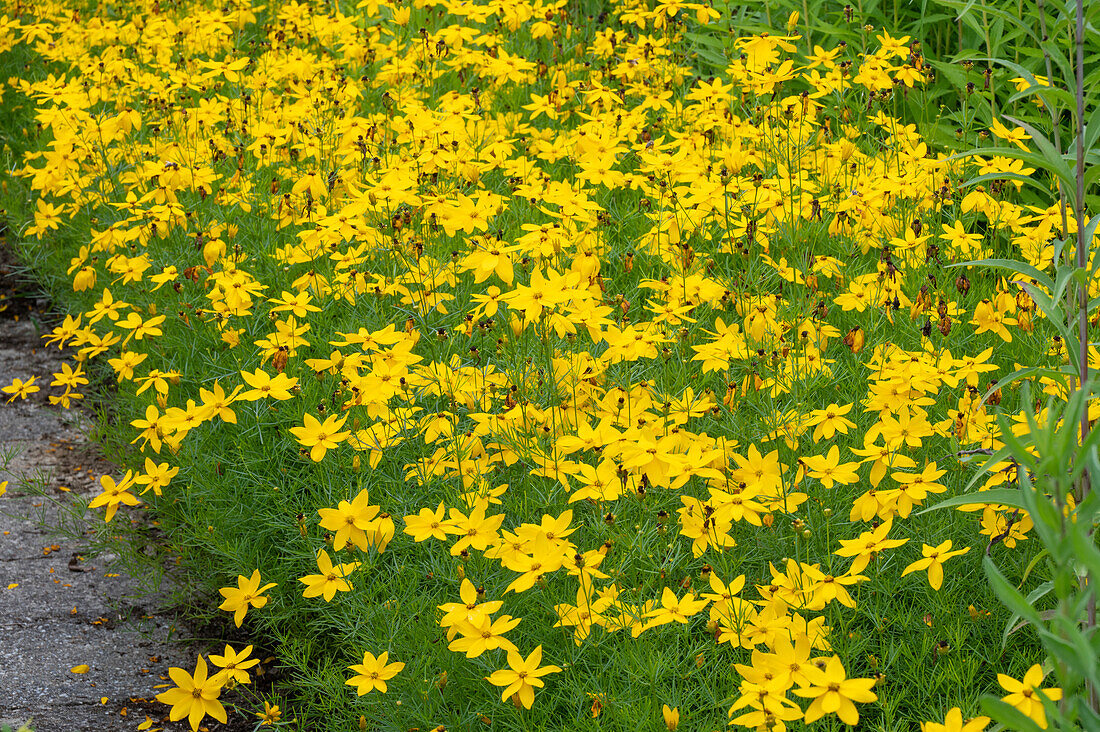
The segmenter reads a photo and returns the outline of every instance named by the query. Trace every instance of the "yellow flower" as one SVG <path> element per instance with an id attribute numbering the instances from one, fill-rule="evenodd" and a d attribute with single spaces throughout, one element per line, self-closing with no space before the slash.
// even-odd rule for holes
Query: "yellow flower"
<path id="1" fill-rule="evenodd" d="M 679 714 L 678 708 L 670 708 L 667 704 L 663 705 L 662 714 L 664 722 L 668 731 L 671 732 L 676 732 L 677 728 L 678 728 L 680 715 Z"/>
<path id="2" fill-rule="evenodd" d="M 8 399 L 8 403 L 12 402 L 17 398 L 25 400 L 31 394 L 40 391 L 40 388 L 34 384 L 36 377 L 33 376 L 25 381 L 19 378 L 14 378 L 11 385 L 0 388 L 0 391 L 13 395 Z"/>
<path id="3" fill-rule="evenodd" d="M 952 544 L 952 540 L 947 540 L 935 547 L 926 544 L 922 546 L 923 559 L 912 562 L 902 573 L 903 577 L 913 572 L 927 569 L 929 584 L 934 590 L 938 590 L 942 587 L 943 579 L 943 563 L 949 558 L 967 553 L 971 548 L 966 546 L 963 550 L 950 551 Z"/>
<path id="4" fill-rule="evenodd" d="M 171 705 L 170 721 L 178 721 L 187 717 L 193 732 L 197 732 L 199 723 L 207 714 L 223 723 L 227 723 L 227 714 L 222 704 L 218 701 L 222 688 L 218 675 L 208 678 L 206 660 L 199 655 L 194 676 L 190 675 L 184 669 L 174 667 L 169 669 L 169 675 L 176 687 L 160 694 L 155 698 L 163 703 Z"/>
<path id="5" fill-rule="evenodd" d="M 830 489 L 837 483 L 844 485 L 855 483 L 859 480 L 856 470 L 860 463 L 856 462 L 841 463 L 838 445 L 833 444 L 826 456 L 808 456 L 801 459 L 809 477 L 819 480 L 826 489 Z"/>
<path id="6" fill-rule="evenodd" d="M 286 400 L 292 397 L 290 390 L 297 385 L 299 379 L 289 377 L 284 374 L 279 373 L 273 378 L 261 369 L 257 369 L 253 374 L 241 370 L 241 375 L 245 382 L 252 388 L 239 396 L 239 400 L 253 401 L 268 397 L 279 400 Z"/>
<path id="7" fill-rule="evenodd" d="M 841 406 L 834 403 L 824 409 L 814 410 L 810 413 L 810 418 L 807 422 L 807 426 L 816 426 L 811 438 L 816 442 L 823 439 L 832 439 L 836 433 L 847 434 L 850 428 L 856 427 L 855 423 L 844 417 L 852 408 L 852 404 Z"/>
<path id="8" fill-rule="evenodd" d="M 855 574 L 867 567 L 872 557 L 883 550 L 900 546 L 906 543 L 910 539 L 887 539 L 886 537 L 892 527 L 893 522 L 890 518 L 876 528 L 861 533 L 855 540 L 840 540 L 842 548 L 834 552 L 835 555 L 845 557 L 855 557 L 852 565 L 849 570 L 849 574 Z"/>
<path id="9" fill-rule="evenodd" d="M 264 712 L 255 714 L 261 719 L 260 726 L 264 726 L 273 725 L 280 721 L 282 713 L 278 705 L 272 705 L 269 701 L 264 701 Z"/>
<path id="10" fill-rule="evenodd" d="M 277 584 L 273 582 L 261 586 L 261 574 L 257 568 L 248 579 L 243 575 L 238 575 L 236 588 L 228 587 L 219 588 L 219 592 L 225 599 L 219 608 L 234 613 L 235 626 L 240 627 L 249 607 L 260 609 L 270 600 L 263 593 Z"/>
<path id="11" fill-rule="evenodd" d="M 809 673 L 811 684 L 808 688 L 794 690 L 796 694 L 814 700 L 806 711 L 804 719 L 807 724 L 811 723 L 829 713 L 834 713 L 846 724 L 855 726 L 860 718 L 854 702 L 867 703 L 875 701 L 878 697 L 870 690 L 876 682 L 874 678 L 860 679 L 848 679 L 839 657 L 834 656 L 828 659 L 823 668 L 817 668 Z"/>
<path id="12" fill-rule="evenodd" d="M 135 506 L 141 503 L 139 499 L 128 492 L 134 481 L 132 471 L 127 471 L 121 482 L 117 484 L 111 476 L 107 475 L 102 476 L 99 480 L 104 491 L 95 497 L 89 504 L 89 508 L 95 508 L 106 506 L 105 522 L 110 522 L 121 504 Z"/>
<path id="13" fill-rule="evenodd" d="M 135 479 L 135 483 L 146 486 L 141 492 L 143 494 L 152 489 L 157 496 L 161 495 L 163 490 L 180 471 L 180 467 L 172 467 L 165 463 L 154 463 L 152 459 L 146 457 L 144 469 L 146 473 L 138 475 Z"/>
<path id="14" fill-rule="evenodd" d="M 485 516 L 487 504 L 482 503 L 471 510 L 468 516 L 453 508 L 450 511 L 450 522 L 454 525 L 461 537 L 451 548 L 450 553 L 454 556 L 458 556 L 464 549 L 472 548 L 478 551 L 484 551 L 496 541 L 498 531 L 504 519 L 504 514 Z"/>
<path id="15" fill-rule="evenodd" d="M 147 320 L 143 320 L 140 315 L 134 312 L 130 312 L 125 320 L 119 320 L 116 324 L 118 327 L 131 330 L 131 335 L 123 342 L 123 346 L 129 341 L 130 337 L 140 341 L 146 336 L 161 336 L 163 332 L 159 326 L 166 320 L 166 316 L 161 315 L 152 317 Z"/>
<path id="16" fill-rule="evenodd" d="M 350 503 L 342 499 L 336 509 L 326 508 L 318 510 L 321 519 L 318 525 L 330 531 L 334 531 L 333 546 L 337 549 L 344 548 L 349 541 L 364 551 L 368 548 L 367 530 L 375 524 L 375 518 L 380 508 L 369 504 L 368 492 L 364 489 Z"/>
<path id="17" fill-rule="evenodd" d="M 245 684 L 251 683 L 247 669 L 259 664 L 259 659 L 250 659 L 248 657 L 254 648 L 251 644 L 238 653 L 227 643 L 222 656 L 210 654 L 211 662 L 223 669 L 213 676 L 226 686 L 227 682 Z"/>
<path id="18" fill-rule="evenodd" d="M 468 659 L 479 656 L 487 650 L 504 649 L 510 651 L 518 651 L 517 647 L 502 635 L 518 626 L 521 620 L 505 614 L 495 620 L 481 613 L 471 613 L 466 620 L 461 621 L 454 626 L 463 636 L 451 642 L 448 647 L 451 651 L 465 654 Z"/>
<path id="19" fill-rule="evenodd" d="M 373 654 L 365 651 L 362 663 L 350 666 L 350 670 L 354 671 L 358 674 L 345 682 L 345 684 L 356 687 L 358 696 L 362 696 L 375 689 L 385 694 L 387 690 L 386 681 L 392 678 L 404 668 L 405 664 L 401 662 L 395 662 L 387 665 L 388 652 L 384 652 L 376 658 Z"/>
<path id="20" fill-rule="evenodd" d="M 493 685 L 505 687 L 502 693 L 502 702 L 515 694 L 523 706 L 528 709 L 532 708 L 534 697 L 534 688 L 546 685 L 540 677 L 553 673 L 561 672 L 561 668 L 555 665 L 539 666 L 542 659 L 542 646 L 538 645 L 525 660 L 517 651 L 508 651 L 508 662 L 510 669 L 498 670 L 486 678 Z"/>
<path id="21" fill-rule="evenodd" d="M 998 335 L 1006 342 L 1012 343 L 1012 336 L 1005 326 L 1018 324 L 1015 318 L 1005 316 L 989 299 L 983 299 L 975 308 L 974 315 L 970 323 L 978 327 L 974 334 L 980 334 L 984 332 L 992 332 Z"/>
<path id="22" fill-rule="evenodd" d="M 78 364 L 75 370 L 67 363 L 63 363 L 61 372 L 53 373 L 54 379 L 49 386 L 62 386 L 68 389 L 76 388 L 89 383 L 84 371 L 82 365 Z"/>
<path id="23" fill-rule="evenodd" d="M 418 515 L 404 516 L 406 527 L 403 532 L 413 537 L 414 541 L 421 542 L 429 538 L 433 538 L 444 541 L 447 533 L 457 533 L 457 529 L 449 522 L 445 520 L 445 508 L 442 501 L 434 512 L 431 508 L 422 508 Z"/>
<path id="24" fill-rule="evenodd" d="M 996 137 L 1009 142 L 1022 150 L 1027 150 L 1027 146 L 1022 142 L 1031 138 L 1024 128 L 1018 126 L 1011 130 L 998 120 L 994 119 L 990 126 L 990 130 Z"/>
<path id="25" fill-rule="evenodd" d="M 943 724 L 932 722 L 920 722 L 921 732 L 982 732 L 990 722 L 990 717 L 979 716 L 964 722 L 960 708 L 956 707 L 948 711 Z"/>
<path id="26" fill-rule="evenodd" d="M 354 588 L 345 578 L 353 571 L 360 566 L 360 562 L 344 563 L 334 567 L 328 553 L 323 550 L 318 552 L 317 563 L 320 574 L 316 575 L 310 575 L 300 578 L 301 582 L 308 586 L 303 593 L 304 597 L 309 598 L 323 596 L 326 602 L 330 602 L 338 591 L 349 591 Z"/>
<path id="27" fill-rule="evenodd" d="M 1015 708 L 1044 729 L 1048 727 L 1043 702 L 1044 698 L 1052 702 L 1060 700 L 1062 696 L 1062 689 L 1055 687 L 1044 689 L 1038 688 L 1045 675 L 1040 665 L 1035 663 L 1026 673 L 1022 681 L 1018 681 L 1004 674 L 998 674 L 998 682 L 1009 693 L 1001 699 Z"/>
<path id="28" fill-rule="evenodd" d="M 304 417 L 304 427 L 290 427 L 290 431 L 302 446 L 310 448 L 310 458 L 315 462 L 321 461 L 329 449 L 334 449 L 339 443 L 350 436 L 350 432 L 339 432 L 347 419 L 347 415 L 342 417 L 330 416 L 322 423 L 307 413 Z"/>
<path id="29" fill-rule="evenodd" d="M 691 592 L 679 599 L 670 588 L 665 587 L 662 594 L 661 606 L 645 613 L 646 617 L 650 618 L 646 624 L 647 629 L 673 622 L 684 624 L 688 623 L 688 618 L 703 610 L 710 602 L 706 599 L 696 600 Z"/>

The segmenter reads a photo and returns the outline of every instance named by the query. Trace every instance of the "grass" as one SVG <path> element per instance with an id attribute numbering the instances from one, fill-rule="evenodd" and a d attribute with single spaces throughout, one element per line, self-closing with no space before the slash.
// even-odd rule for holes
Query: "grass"
<path id="1" fill-rule="evenodd" d="M 249 631 L 275 646 L 297 685 L 292 714 L 306 728 L 627 729 L 660 724 L 664 704 L 677 709 L 687 729 L 723 728 L 760 675 L 808 643 L 803 659 L 839 657 L 848 678 L 872 680 L 877 701 L 857 704 L 862 726 L 905 730 L 958 708 L 973 717 L 981 694 L 1004 696 L 996 675 L 1021 678 L 1044 654 L 1027 631 L 1001 638 L 1008 617 L 981 574 L 986 552 L 1027 592 L 1044 578 L 1026 518 L 1007 510 L 921 512 L 939 493 L 900 498 L 906 479 L 932 463 L 947 471 L 926 481 L 945 497 L 962 491 L 974 468 L 962 453 L 1001 444 L 982 392 L 1018 364 L 1059 363 L 1053 331 L 1016 287 L 991 271 L 947 266 L 978 257 L 1023 257 L 1042 267 L 1055 216 L 1042 194 L 1007 183 L 961 188 L 976 173 L 1008 167 L 1008 158 L 947 159 L 988 137 L 993 120 L 982 74 L 859 23 L 904 10 L 868 5 L 855 20 L 821 27 L 848 42 L 827 62 L 802 38 L 775 45 L 788 16 L 728 8 L 713 29 L 687 8 L 571 3 L 477 7 L 423 3 L 365 7 L 284 5 L 259 10 L 123 3 L 101 12 L 97 27 L 73 20 L 75 6 L 47 5 L 5 29 L 7 214 L 23 255 L 60 304 L 82 320 L 68 346 L 96 388 L 115 392 L 104 441 L 137 477 L 179 467 L 161 494 L 142 493 L 212 616 L 237 577 L 260 570 L 271 602 L 246 614 Z M 470 658 L 450 649 L 439 606 L 457 602 L 466 579 L 520 623 L 504 635 L 525 657 L 538 646 L 551 673 L 527 710 L 485 679 L 512 663 L 502 648 Z M 415 542 L 406 519 L 442 503 L 455 525 L 480 504 L 510 532 L 526 532 L 523 560 L 448 551 L 461 534 Z M 716 602 L 679 622 L 650 626 L 667 588 L 679 598 L 711 592 L 711 577 L 745 580 L 736 620 Z M 337 548 L 321 513 L 366 491 L 379 514 L 360 523 L 393 539 Z M 239 399 L 218 414 L 201 408 L 217 384 L 229 395 L 258 369 L 297 380 L 287 399 Z M 346 683 L 366 651 L 405 664 L 384 693 L 357 695 Z M 320 551 L 357 565 L 330 601 L 302 596 Z M 606 573 L 581 585 L 560 566 L 521 592 L 507 592 L 525 562 L 570 563 L 576 553 Z M 903 546 L 882 550 L 860 573 L 838 549 L 887 520 Z M 730 513 L 737 494 L 753 503 L 727 526 L 732 545 L 692 530 L 692 499 Z M 906 568 L 944 540 L 970 552 L 947 561 L 942 589 Z M 319 457 L 300 428 L 338 415 L 350 433 Z M 812 706 L 793 690 L 824 686 L 815 667 L 780 691 L 795 727 Z M 813 436 L 829 405 L 850 406 L 850 429 Z M 603 626 L 578 635 L 562 621 L 600 602 Z M 859 477 L 829 485 L 831 448 Z M 603 462 L 612 477 L 586 498 L 572 499 Z M 952 46 L 934 15 L 924 28 L 934 49 Z M 122 534 L 141 530 L 124 508 L 106 526 Z M 535 543 L 555 518 L 574 533 Z M 885 470 L 856 450 L 884 444 Z M 1005 389 L 999 409 L 1018 412 L 1018 393 Z M 778 475 L 751 467 L 756 453 L 774 461 Z M 160 434 L 134 426 L 153 408 Z M 476 298 L 500 290 L 495 315 Z M 131 378 L 119 358 L 143 355 Z M 890 500 L 867 499 L 877 477 Z M 359 347 L 354 334 L 371 333 L 376 345 Z M 830 591 L 841 577 L 852 602 Z M 92 323 L 112 300 L 127 303 Z M 118 336 L 99 356 L 96 338 Z M 814 727 L 843 726 L 830 714 Z M 770 20 L 770 37 L 749 35 Z"/>

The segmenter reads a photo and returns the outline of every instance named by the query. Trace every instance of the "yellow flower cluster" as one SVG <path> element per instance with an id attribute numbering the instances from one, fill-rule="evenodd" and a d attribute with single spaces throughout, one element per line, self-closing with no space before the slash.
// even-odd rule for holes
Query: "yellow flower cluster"
<path id="1" fill-rule="evenodd" d="M 17 170 L 38 199 L 28 235 L 46 242 L 82 220 L 91 230 L 59 260 L 90 309 L 68 316 L 46 339 L 76 351 L 76 365 L 56 375 L 65 407 L 85 379 L 82 363 L 101 354 L 143 409 L 128 422 L 145 470 L 103 480 L 92 508 L 138 505 L 132 486 L 171 500 L 198 479 L 187 447 L 216 431 L 220 439 L 251 441 L 293 481 L 325 475 L 341 487 L 303 509 L 284 546 L 303 595 L 333 609 L 354 601 L 379 561 L 425 555 L 457 576 L 422 620 L 464 663 L 488 654 L 497 670 L 476 675 L 528 710 L 548 674 L 570 675 L 564 656 L 683 631 L 740 659 L 729 715 L 733 725 L 777 730 L 830 715 L 855 725 L 877 679 L 848 677 L 861 660 L 837 655 L 837 622 L 847 628 L 882 580 L 925 570 L 932 591 L 945 591 L 945 563 L 983 539 L 1009 549 L 1027 538 L 1031 519 L 1004 506 L 974 503 L 981 520 L 915 555 L 915 513 L 949 488 L 945 454 L 999 448 L 1003 435 L 983 391 L 1006 361 L 995 348 L 1022 340 L 1057 360 L 1030 295 L 1015 283 L 949 276 L 943 265 L 988 256 L 1009 245 L 1039 269 L 1050 265 L 1060 213 L 1015 202 L 1013 184 L 960 188 L 964 174 L 1032 172 L 1005 155 L 965 163 L 933 148 L 892 102 L 923 87 L 930 68 L 915 43 L 882 32 L 874 49 L 802 47 L 798 35 L 734 35 L 719 75 L 699 79 L 685 52 L 684 26 L 719 19 L 710 3 L 622 1 L 599 22 L 582 22 L 566 0 L 370 0 L 355 5 L 234 1 L 166 9 L 151 1 L 84 23 L 58 4 L 35 22 L 0 22 L 0 48 L 22 42 L 66 73 L 7 84 L 36 102 L 38 122 L 51 139 Z M 173 669 L 172 719 L 226 718 L 217 696 L 229 679 L 248 680 L 230 648 L 218 675 Z M 220 591 L 235 623 L 270 604 L 258 570 Z M 358 695 L 383 691 L 404 667 L 383 651 L 349 667 Z M 1016 150 L 1029 136 L 998 122 L 993 135 Z M 2 387 L 14 400 L 37 391 L 33 378 Z M 664 724 L 675 730 L 680 710 L 665 706 Z M 524 598 L 547 598 L 542 616 Z M 1030 672 L 1014 695 L 1040 683 Z M 1024 713 L 1042 718 L 1032 696 Z"/>

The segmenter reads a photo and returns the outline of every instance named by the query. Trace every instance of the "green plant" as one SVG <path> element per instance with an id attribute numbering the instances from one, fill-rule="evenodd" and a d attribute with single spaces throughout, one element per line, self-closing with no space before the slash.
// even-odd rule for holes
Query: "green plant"
<path id="1" fill-rule="evenodd" d="M 1039 43 L 1049 77 L 1044 84 L 1019 63 L 1002 59 L 990 59 L 1019 73 L 1028 83 L 1010 102 L 1035 95 L 1050 114 L 1049 132 L 1042 132 L 1036 124 L 1005 115 L 1029 134 L 1039 151 L 981 148 L 964 155 L 1001 155 L 1022 161 L 1043 172 L 1055 195 L 1062 222 L 1062 235 L 1053 242 L 1052 274 L 1030 263 L 1006 259 L 987 259 L 961 263 L 1008 270 L 1018 277 L 1016 283 L 1057 330 L 1065 349 L 1066 363 L 1058 368 L 1028 365 L 1001 379 L 985 397 L 1022 382 L 1022 421 L 997 415 L 1003 447 L 992 451 L 967 490 L 985 476 L 1007 472 L 1012 486 L 980 492 L 981 501 L 1011 507 L 1031 519 L 1044 546 L 1017 587 L 1001 572 L 987 550 L 983 566 L 996 595 L 1014 614 L 1003 632 L 1006 641 L 1020 620 L 1034 629 L 1053 663 L 1065 697 L 1058 703 L 1044 697 L 1047 715 L 1055 728 L 1100 727 L 1100 663 L 1100 641 L 1096 621 L 1100 559 L 1095 532 L 1100 515 L 1100 500 L 1092 486 L 1100 477 L 1099 432 L 1092 429 L 1097 383 L 1090 375 L 1090 360 L 1096 357 L 1089 339 L 1089 326 L 1100 304 L 1100 298 L 1090 297 L 1098 266 L 1093 245 L 1100 217 L 1088 218 L 1088 198 L 1100 173 L 1100 109 L 1093 74 L 1086 76 L 1086 33 L 1097 33 L 1086 21 L 1085 3 L 1079 0 L 1055 15 L 1052 27 L 1059 38 L 1047 39 L 1046 12 L 1040 3 L 1043 37 Z M 1001 700 L 986 699 L 985 707 L 994 718 L 1016 729 L 1040 729 L 1035 719 Z M 1025 596 L 1019 589 L 1036 563 L 1043 560 L 1050 576 Z M 1029 378 L 1038 378 L 1051 395 L 1042 407 L 1032 405 Z M 972 505 L 976 495 L 968 492 L 935 507 Z M 1011 179 L 1042 189 L 1044 179 L 1015 174 Z M 1072 54 L 1067 54 L 1057 41 L 1072 27 Z M 1006 177 L 1003 173 L 990 173 L 968 181 L 969 186 Z M 1064 118 L 1074 138 L 1064 153 L 1061 143 Z M 1055 607 L 1040 611 L 1049 596 Z"/>

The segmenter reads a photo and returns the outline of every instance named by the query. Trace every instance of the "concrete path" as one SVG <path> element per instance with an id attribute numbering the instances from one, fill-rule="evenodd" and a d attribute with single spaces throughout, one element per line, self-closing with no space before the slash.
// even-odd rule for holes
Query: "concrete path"
<path id="1" fill-rule="evenodd" d="M 87 499 L 99 492 L 98 476 L 118 473 L 85 438 L 86 422 L 78 410 L 65 411 L 48 403 L 53 371 L 59 371 L 66 352 L 42 347 L 43 303 L 11 296 L 15 286 L 0 244 L 0 298 L 0 343 L 0 386 L 34 375 L 43 389 L 25 401 L 0 399 L 0 483 L 8 480 L 7 493 L 0 497 L 0 723 L 17 728 L 29 718 L 36 732 L 107 732 L 136 729 L 150 717 L 153 729 L 189 730 L 187 723 L 167 723 L 167 707 L 152 700 L 166 682 L 169 665 L 193 669 L 196 649 L 169 641 L 179 634 L 174 616 L 165 613 L 165 588 L 151 595 L 141 578 L 127 575 L 110 553 L 95 557 L 83 557 L 90 533 L 104 525 L 99 512 L 82 517 L 71 511 L 75 499 Z M 211 732 L 230 728 L 207 719 Z M 113 521 L 129 520 L 122 510 Z M 71 671 L 82 666 L 88 666 L 86 674 Z"/>

